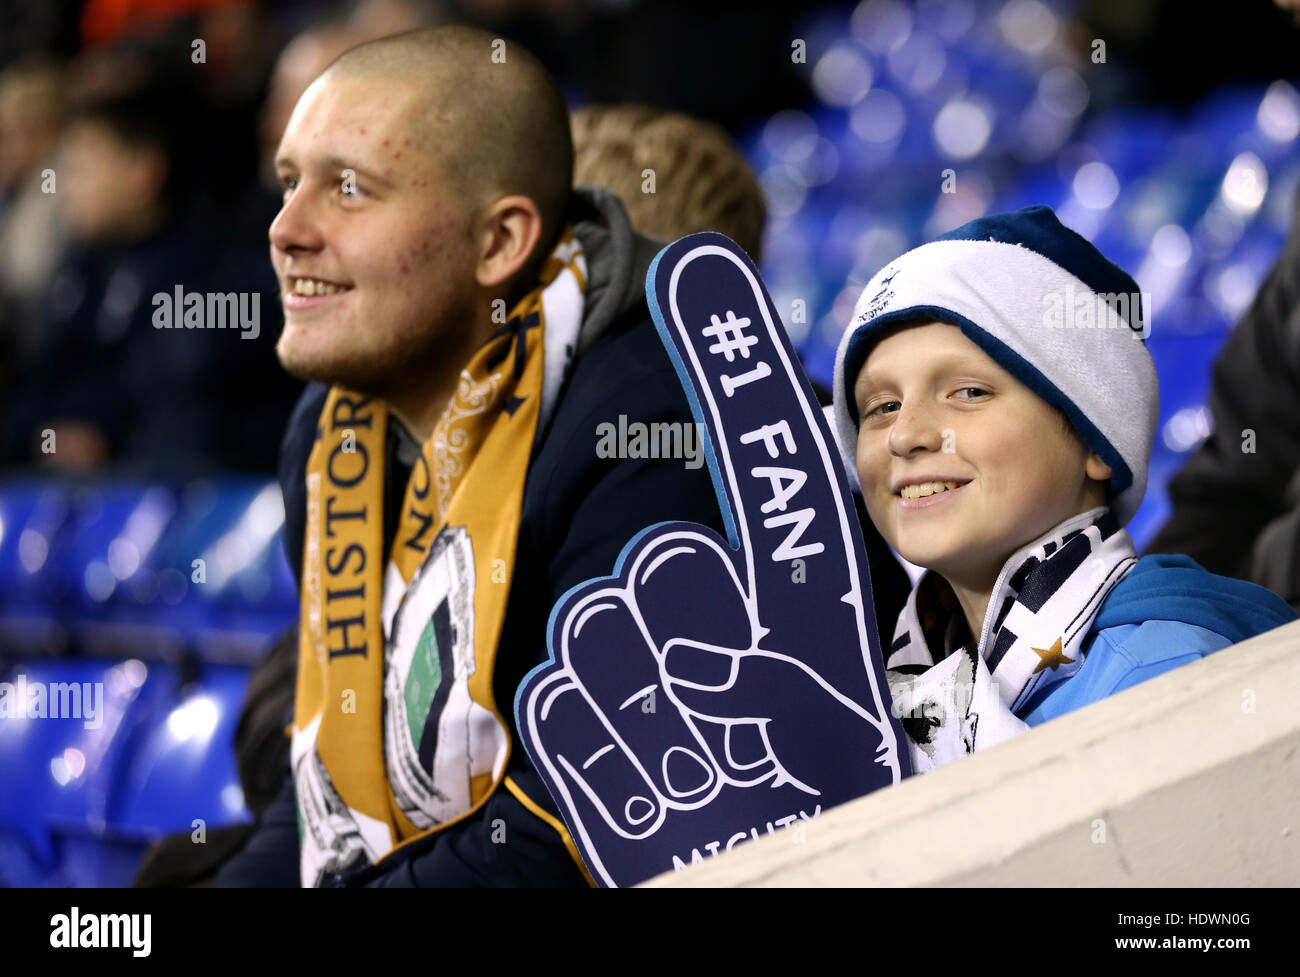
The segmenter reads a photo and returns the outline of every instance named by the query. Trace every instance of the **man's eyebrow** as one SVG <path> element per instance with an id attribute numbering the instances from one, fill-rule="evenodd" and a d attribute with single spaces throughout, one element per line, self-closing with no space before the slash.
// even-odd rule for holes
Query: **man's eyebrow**
<path id="1" fill-rule="evenodd" d="M 325 170 L 336 173 L 340 173 L 344 170 L 350 170 L 357 175 L 391 188 L 395 186 L 392 181 L 382 176 L 375 171 L 351 161 L 335 156 L 329 156 L 322 162 Z"/>
<path id="2" fill-rule="evenodd" d="M 393 182 L 370 169 L 338 156 L 330 156 L 319 162 L 320 170 L 331 175 L 340 174 L 345 170 L 350 170 L 355 174 L 363 178 L 383 185 L 391 189 L 396 186 Z M 275 158 L 274 166 L 277 171 L 284 169 L 296 170 L 300 168 L 291 156 L 281 155 Z"/>

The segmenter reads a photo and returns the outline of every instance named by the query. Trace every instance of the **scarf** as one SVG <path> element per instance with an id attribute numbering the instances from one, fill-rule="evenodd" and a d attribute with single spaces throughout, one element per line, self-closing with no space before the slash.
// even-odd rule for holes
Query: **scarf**
<path id="1" fill-rule="evenodd" d="M 299 819 L 301 880 L 304 886 L 328 884 L 373 864 L 395 850 L 468 816 L 483 805 L 504 779 L 511 737 L 493 696 L 494 665 L 510 588 L 527 469 L 575 349 L 583 315 L 587 277 L 586 258 L 570 226 L 545 264 L 538 283 L 462 369 L 455 392 L 413 466 L 386 568 L 383 512 L 388 412 L 381 401 L 336 386 L 328 393 L 307 467 L 307 513 L 301 586 L 300 648 L 291 752 Z"/>
<path id="2" fill-rule="evenodd" d="M 1015 552 L 1004 565 L 991 592 L 979 641 L 973 641 L 951 586 L 933 571 L 923 572 L 899 617 L 886 666 L 896 713 L 907 733 L 914 771 L 923 772 L 1014 737 L 1029 727 L 1019 716 L 1036 696 L 1073 676 L 1084 663 L 1083 643 L 1107 596 L 1137 563 L 1133 541 L 1108 507 L 1098 507 L 1068 519 Z"/>

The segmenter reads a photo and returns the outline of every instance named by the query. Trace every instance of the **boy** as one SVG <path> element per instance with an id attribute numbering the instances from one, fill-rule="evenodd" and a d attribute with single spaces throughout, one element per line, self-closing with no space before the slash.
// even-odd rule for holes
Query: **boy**
<path id="1" fill-rule="evenodd" d="M 1278 596 L 1253 584 L 1212 574 L 1186 556 L 1151 555 L 1138 560 L 1125 526 L 1140 506 L 1158 415 L 1158 388 L 1136 283 L 1043 206 L 978 219 L 894 260 L 867 285 L 837 352 L 832 423 L 849 471 L 856 471 L 870 518 L 899 555 L 924 568 L 897 623 L 885 662 L 896 709 L 909 736 L 914 769 L 920 773 L 1011 738 L 1026 729 L 1297 618 Z"/>

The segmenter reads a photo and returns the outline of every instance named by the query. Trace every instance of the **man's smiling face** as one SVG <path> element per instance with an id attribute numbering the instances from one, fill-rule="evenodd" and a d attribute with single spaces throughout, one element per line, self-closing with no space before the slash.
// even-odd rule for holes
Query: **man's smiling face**
<path id="1" fill-rule="evenodd" d="M 981 580 L 990 586 L 1006 560 L 1014 551 L 1071 516 L 1106 503 L 1104 483 L 1111 471 L 1065 423 L 1061 415 L 988 356 L 954 325 L 931 322 L 907 326 L 887 335 L 872 348 L 855 383 L 854 395 L 860 421 L 856 460 L 865 506 L 883 537 L 908 561 L 969 584 Z M 923 479 L 956 482 L 960 487 L 932 494 L 928 488 L 901 490 L 902 484 Z"/>
<path id="2" fill-rule="evenodd" d="M 441 171 L 439 162 L 426 147 L 432 140 L 428 109 L 412 87 L 328 72 L 306 90 L 287 125 L 276 159 L 277 174 L 284 189 L 284 203 L 269 232 L 271 257 L 280 284 L 285 323 L 276 351 L 284 368 L 296 378 L 341 384 L 381 397 L 440 357 L 468 358 L 462 345 L 474 313 L 475 291 L 472 206 Z"/>

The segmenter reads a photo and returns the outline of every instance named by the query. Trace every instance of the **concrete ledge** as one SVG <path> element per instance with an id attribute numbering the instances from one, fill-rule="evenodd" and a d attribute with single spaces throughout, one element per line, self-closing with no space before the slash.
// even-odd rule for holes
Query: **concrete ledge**
<path id="1" fill-rule="evenodd" d="M 649 886 L 1300 886 L 1300 624 L 1298 620 L 1053 721 L 993 749 L 823 813 L 800 834 L 788 829 L 648 882 Z"/>

